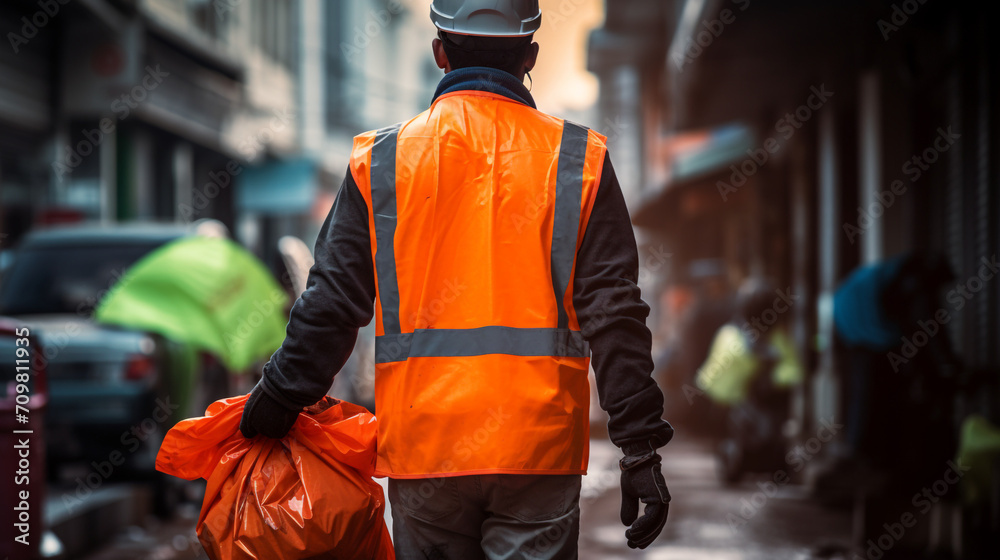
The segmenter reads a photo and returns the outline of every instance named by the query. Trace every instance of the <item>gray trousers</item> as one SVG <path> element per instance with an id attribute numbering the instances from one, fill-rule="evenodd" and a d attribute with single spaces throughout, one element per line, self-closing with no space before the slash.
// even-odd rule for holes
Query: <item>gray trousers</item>
<path id="1" fill-rule="evenodd" d="M 389 480 L 388 495 L 392 508 L 393 536 L 397 560 L 570 560 L 577 559 L 580 515 L 579 503 L 581 484 L 581 475 L 474 475 L 431 479 Z"/>

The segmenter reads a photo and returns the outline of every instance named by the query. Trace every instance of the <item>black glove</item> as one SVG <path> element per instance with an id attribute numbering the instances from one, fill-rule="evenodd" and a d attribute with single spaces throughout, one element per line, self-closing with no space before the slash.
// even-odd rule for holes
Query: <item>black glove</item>
<path id="1" fill-rule="evenodd" d="M 251 393 L 245 406 L 240 425 L 240 430 L 245 438 L 252 438 L 260 434 L 270 438 L 280 439 L 285 436 L 294 424 L 300 411 L 289 409 L 279 403 L 264 391 L 259 383 Z"/>
<path id="2" fill-rule="evenodd" d="M 622 448 L 626 455 L 620 462 L 622 472 L 621 479 L 622 500 L 621 511 L 621 521 L 630 528 L 626 530 L 627 545 L 631 548 L 644 549 L 652 543 L 664 527 L 668 516 L 670 495 L 661 472 L 661 459 L 654 446 L 648 443 L 626 445 Z M 639 517 L 639 502 L 645 504 L 643 515 Z"/>

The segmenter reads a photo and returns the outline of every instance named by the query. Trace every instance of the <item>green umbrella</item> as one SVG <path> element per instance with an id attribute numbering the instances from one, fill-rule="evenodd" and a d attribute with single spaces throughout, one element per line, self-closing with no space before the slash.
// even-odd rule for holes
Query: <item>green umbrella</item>
<path id="1" fill-rule="evenodd" d="M 287 296 L 262 263 L 242 247 L 227 239 L 208 237 L 188 237 L 170 243 L 149 254 L 132 267 L 101 302 L 95 316 L 99 322 L 149 331 L 214 353 L 232 370 L 243 371 L 256 360 L 268 356 L 281 345 L 285 333 Z"/>

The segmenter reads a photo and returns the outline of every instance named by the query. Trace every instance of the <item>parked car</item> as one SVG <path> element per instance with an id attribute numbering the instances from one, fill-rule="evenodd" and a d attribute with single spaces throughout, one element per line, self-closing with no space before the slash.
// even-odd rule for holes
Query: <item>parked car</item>
<path id="1" fill-rule="evenodd" d="M 229 395 L 229 373 L 216 361 L 192 348 L 150 333 L 97 324 L 91 317 L 101 298 L 116 286 L 130 266 L 152 251 L 176 239 L 197 233 L 192 226 L 140 224 L 104 226 L 81 225 L 29 233 L 17 248 L 0 282 L 0 315 L 13 317 L 16 323 L 27 326 L 42 339 L 50 389 L 50 400 L 46 417 L 47 451 L 50 474 L 57 478 L 63 471 L 75 473 L 90 487 L 95 471 L 101 479 L 155 477 L 154 459 L 163 435 L 178 419 L 203 414 L 206 404 Z M 161 491 L 157 494 L 159 510 L 168 510 L 170 496 Z"/>

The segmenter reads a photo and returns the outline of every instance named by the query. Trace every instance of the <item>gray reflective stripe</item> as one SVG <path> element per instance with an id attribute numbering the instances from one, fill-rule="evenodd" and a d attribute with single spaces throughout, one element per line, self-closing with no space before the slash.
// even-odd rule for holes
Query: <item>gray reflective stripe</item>
<path id="1" fill-rule="evenodd" d="M 589 346 L 579 331 L 548 328 L 518 328 L 499 326 L 488 326 L 471 329 L 420 329 L 412 333 L 385 335 L 376 337 L 375 363 L 386 363 L 403 361 L 412 357 L 457 357 L 501 354 L 526 356 L 589 357 Z"/>
<path id="2" fill-rule="evenodd" d="M 394 253 L 394 239 L 397 222 L 396 189 L 395 169 L 396 165 L 396 145 L 400 124 L 377 130 L 371 154 L 370 179 L 374 224 L 377 243 L 375 257 L 383 329 L 386 334 L 400 334 L 398 281 Z"/>
<path id="3" fill-rule="evenodd" d="M 580 220 L 584 165 L 587 145 L 588 129 L 565 120 L 563 131 L 557 169 L 555 208 L 551 254 L 552 279 L 558 313 L 558 328 L 568 328 L 568 316 L 563 299 L 569 286 L 577 244 L 577 237 Z"/>

